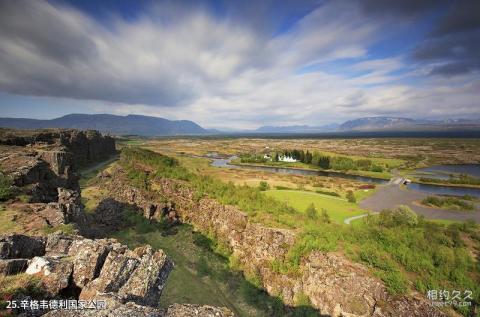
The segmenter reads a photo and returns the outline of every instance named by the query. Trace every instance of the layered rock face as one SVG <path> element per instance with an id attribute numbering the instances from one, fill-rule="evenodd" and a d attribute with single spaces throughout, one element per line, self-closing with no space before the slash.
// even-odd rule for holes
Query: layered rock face
<path id="1" fill-rule="evenodd" d="M 165 309 L 158 308 L 159 300 L 169 274 L 174 267 L 173 263 L 162 250 L 155 251 L 148 245 L 131 250 L 113 239 L 87 239 L 80 236 L 66 236 L 59 232 L 43 237 L 32 237 L 18 234 L 0 237 L 0 274 L 9 275 L 22 272 L 40 277 L 45 300 L 59 298 L 66 300 L 71 299 L 87 302 L 96 300 L 105 302 L 105 309 L 95 310 L 90 309 L 74 310 L 32 311 L 32 314 L 48 316 L 93 316 L 97 317 L 118 316 L 141 316 L 180 317 L 197 316 L 230 317 L 234 316 L 228 309 L 209 306 L 175 304 Z M 13 264 L 15 261 L 21 264 Z"/>
<path id="2" fill-rule="evenodd" d="M 192 190 L 181 181 L 162 179 L 155 187 L 160 195 L 174 202 L 175 208 L 185 222 L 192 224 L 198 230 L 204 233 L 214 234 L 218 240 L 228 245 L 247 275 L 253 275 L 260 279 L 263 286 L 269 294 L 281 297 L 286 304 L 293 305 L 300 296 L 307 296 L 314 307 L 324 314 L 335 316 L 446 316 L 421 297 L 404 296 L 394 297 L 389 295 L 384 284 L 372 275 L 365 266 L 350 261 L 340 254 L 316 252 L 310 254 L 302 261 L 299 275 L 292 276 L 274 271 L 271 264 L 273 260 L 280 260 L 284 258 L 289 249 L 295 242 L 295 233 L 290 230 L 271 228 L 249 222 L 247 215 L 234 206 L 224 206 L 212 199 L 204 198 L 197 200 Z M 151 195 L 128 185 L 121 170 L 110 176 L 110 191 L 117 199 L 132 204 L 136 204 L 144 209 L 149 205 L 159 206 L 163 203 L 150 200 Z"/>
<path id="3" fill-rule="evenodd" d="M 63 147 L 75 158 L 74 162 L 77 168 L 95 162 L 103 160 L 115 153 L 115 142 L 113 138 L 108 136 L 103 135 L 97 131 L 93 130 L 84 131 L 71 129 L 43 129 L 39 130 L 1 130 L 0 137 L 0 144 L 12 146 L 39 146 L 37 145 Z M 59 157 L 57 154 L 47 155 L 45 160 L 51 162 L 52 166 L 56 165 L 60 167 L 62 162 L 61 153 L 59 153 Z"/>
<path id="4" fill-rule="evenodd" d="M 173 263 L 162 250 L 155 251 L 149 246 L 140 247 L 134 250 L 130 250 L 113 239 L 104 239 L 92 240 L 78 236 L 70 237 L 57 232 L 44 237 L 32 237 L 24 235 L 13 235 L 0 237 L 0 267 L 4 276 L 22 272 L 40 277 L 46 294 L 50 298 L 62 298 L 65 293 L 76 295 L 82 300 L 107 299 L 120 305 L 129 301 L 139 305 L 156 307 L 169 273 L 173 268 Z"/>
<path id="5" fill-rule="evenodd" d="M 17 130 L 2 130 L 0 134 L 0 162 L 0 171 L 12 179 L 14 185 L 24 194 L 28 195 L 30 205 L 22 208 L 29 211 L 43 220 L 45 225 L 52 226 L 74 222 L 80 224 L 84 221 L 83 210 L 80 201 L 80 190 L 78 180 L 78 167 L 106 158 L 115 153 L 115 146 L 114 139 L 94 131 L 58 130 L 25 131 Z"/>

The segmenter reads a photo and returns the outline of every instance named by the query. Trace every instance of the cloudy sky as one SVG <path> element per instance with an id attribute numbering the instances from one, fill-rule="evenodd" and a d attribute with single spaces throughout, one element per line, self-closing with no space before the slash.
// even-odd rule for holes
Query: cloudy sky
<path id="1" fill-rule="evenodd" d="M 52 118 L 71 113 L 143 114 L 174 119 L 190 119 L 208 128 L 256 128 L 263 125 L 321 125 L 366 116 L 397 116 L 417 118 L 480 118 L 480 1 L 403 0 L 267 1 L 87 1 L 0 0 L 0 117 Z"/>

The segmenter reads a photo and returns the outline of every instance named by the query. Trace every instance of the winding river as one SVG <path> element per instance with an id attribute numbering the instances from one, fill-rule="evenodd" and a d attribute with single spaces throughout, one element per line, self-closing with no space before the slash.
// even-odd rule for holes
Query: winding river
<path id="1" fill-rule="evenodd" d="M 237 158 L 237 156 L 233 156 L 229 158 L 215 158 L 209 157 L 212 161 L 210 166 L 225 168 L 247 169 L 264 171 L 282 174 L 305 175 L 320 176 L 335 177 L 360 181 L 361 182 L 372 183 L 380 185 L 387 184 L 389 181 L 382 179 L 348 174 L 340 172 L 334 172 L 315 170 L 309 170 L 284 167 L 261 166 L 255 165 L 238 165 L 230 164 L 231 161 Z M 468 195 L 480 198 L 480 188 L 459 187 L 413 183 L 409 183 L 407 186 L 408 189 L 415 191 L 441 195 L 450 195 L 459 196 Z M 476 176 L 477 169 L 480 169 L 480 164 L 467 164 L 463 165 L 457 165 L 458 170 L 455 170 L 453 165 L 448 165 L 448 173 L 465 173 L 465 171 L 475 171 L 471 176 Z M 431 167 L 431 171 L 440 168 L 438 167 Z M 421 172 L 427 172 L 424 168 Z"/>

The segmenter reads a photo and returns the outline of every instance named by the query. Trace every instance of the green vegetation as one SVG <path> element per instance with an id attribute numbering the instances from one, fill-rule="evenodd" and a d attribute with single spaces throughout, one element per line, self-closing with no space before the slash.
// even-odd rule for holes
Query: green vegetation
<path id="1" fill-rule="evenodd" d="M 330 218 L 337 223 L 342 223 L 347 218 L 366 213 L 366 211 L 360 209 L 357 205 L 350 203 L 344 199 L 329 195 L 325 195 L 307 191 L 287 190 L 271 190 L 265 192 L 267 196 L 273 197 L 291 206 L 300 211 L 305 211 L 312 203 L 317 210 L 325 209 Z"/>
<path id="2" fill-rule="evenodd" d="M 4 234 L 8 233 L 17 232 L 21 228 L 17 221 L 14 220 L 15 215 L 16 217 L 16 212 L 12 210 L 8 209 L 3 205 L 0 205 L 0 233 Z"/>
<path id="3" fill-rule="evenodd" d="M 471 211 L 475 208 L 473 204 L 456 197 L 446 197 L 428 196 L 422 200 L 422 204 L 429 206 L 442 208 L 445 209 L 449 209 L 462 210 Z"/>
<path id="4" fill-rule="evenodd" d="M 386 166 L 374 163 L 371 159 L 361 158 L 363 159 L 354 159 L 350 157 L 340 156 L 332 156 L 317 152 L 310 153 L 307 149 L 307 151 L 294 149 L 295 150 L 288 150 L 276 153 L 272 156 L 274 162 L 277 162 L 281 156 L 291 157 L 297 161 L 319 167 L 326 170 L 348 171 L 352 170 L 369 171 L 379 173 L 384 172 Z M 264 163 L 268 160 L 262 157 Z"/>
<path id="5" fill-rule="evenodd" d="M 340 224 L 344 218 L 364 213 L 356 205 L 341 198 L 304 191 L 292 190 L 271 190 L 263 192 L 256 188 L 245 186 L 236 186 L 232 183 L 224 184 L 216 179 L 195 174 L 163 156 L 150 151 L 139 149 L 129 149 L 122 153 L 121 163 L 128 171 L 133 181 L 142 166 L 149 180 L 158 177 L 167 177 L 187 180 L 189 185 L 201 197 L 206 194 L 224 204 L 236 205 L 248 213 L 250 219 L 271 226 L 287 226 L 298 230 L 296 244 L 289 250 L 285 259 L 277 259 L 272 262 L 272 269 L 291 274 L 297 274 L 302 259 L 314 250 L 344 252 L 351 259 L 368 265 L 376 275 L 382 279 L 392 294 L 402 294 L 414 287 L 423 294 L 429 289 L 472 290 L 476 302 L 480 301 L 479 264 L 471 257 L 472 247 L 480 244 L 480 228 L 474 223 L 444 225 L 426 221 L 422 217 L 418 217 L 405 206 L 392 211 L 383 211 L 379 217 L 369 216 L 362 219 L 364 225 L 355 225 L 349 226 Z M 330 223 L 317 214 L 323 208 L 327 209 L 326 214 L 334 221 Z M 312 202 L 317 212 L 306 212 Z M 458 308 L 464 315 L 469 308 Z"/>
<path id="6" fill-rule="evenodd" d="M 76 233 L 77 233 L 77 231 L 74 225 L 70 223 L 71 224 L 61 224 L 57 226 L 49 227 L 51 226 L 46 226 L 42 228 L 41 232 L 46 235 L 49 234 L 59 231 L 67 235 L 72 235 Z"/>
<path id="7" fill-rule="evenodd" d="M 348 202 L 352 203 L 356 203 L 356 198 L 353 192 L 354 191 L 349 190 L 348 192 L 347 190 L 346 198 Z"/>
<path id="8" fill-rule="evenodd" d="M 270 296 L 252 282 L 245 279 L 240 272 L 234 270 L 233 259 L 219 255 L 222 247 L 214 240 L 192 230 L 190 225 L 181 225 L 170 228 L 162 224 L 152 223 L 135 212 L 126 210 L 125 217 L 129 228 L 118 232 L 113 236 L 132 248 L 145 244 L 149 244 L 156 249 L 163 249 L 175 263 L 175 268 L 170 274 L 167 283 L 160 300 L 160 306 L 165 307 L 174 303 L 186 303 L 227 307 L 238 316 L 319 316 L 311 307 L 303 307 L 291 308 L 285 307 L 280 299 Z"/>
<path id="9" fill-rule="evenodd" d="M 335 192 L 328 191 L 322 190 L 316 190 L 315 192 L 319 194 L 332 196 L 336 197 L 340 197 L 340 194 L 339 194 Z"/>
<path id="10" fill-rule="evenodd" d="M 243 163 L 264 163 L 268 161 L 263 155 L 249 154 L 244 154 L 240 155 L 240 162 Z"/>
<path id="11" fill-rule="evenodd" d="M 45 298 L 44 288 L 39 277 L 24 273 L 20 274 L 7 276 L 0 276 L 0 316 L 15 316 L 9 313 L 6 309 L 8 300 L 18 299 L 27 296 L 31 297 L 30 298 L 39 300 Z"/>
<path id="12" fill-rule="evenodd" d="M 265 181 L 260 181 L 259 186 L 259 190 L 261 191 L 265 191 L 269 189 L 270 188 L 269 184 Z"/>
<path id="13" fill-rule="evenodd" d="M 457 177 L 451 177 L 447 179 L 442 179 L 423 177 L 419 178 L 419 182 L 430 183 L 446 184 L 463 185 L 480 185 L 480 179 L 463 174 L 462 174 Z"/>
<path id="14" fill-rule="evenodd" d="M 7 176 L 0 172 L 0 201 L 5 201 L 12 197 L 13 195 L 12 183 L 11 179 Z"/>

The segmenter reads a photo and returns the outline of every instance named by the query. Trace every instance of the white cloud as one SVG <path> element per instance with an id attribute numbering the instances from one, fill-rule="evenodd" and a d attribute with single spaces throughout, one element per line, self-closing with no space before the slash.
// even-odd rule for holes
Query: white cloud
<path id="1" fill-rule="evenodd" d="M 200 8 L 190 9 L 172 6 L 155 6 L 133 21 L 126 21 L 117 17 L 103 24 L 72 8 L 41 1 L 4 2 L 0 6 L 0 90 L 21 95 L 45 96 L 83 100 L 92 111 L 122 114 L 133 113 L 162 116 L 174 119 L 191 119 L 203 125 L 213 127 L 252 128 L 265 124 L 321 124 L 365 115 L 388 114 L 409 116 L 432 115 L 447 115 L 461 108 L 464 113 L 472 112 L 472 101 L 479 93 L 468 90 L 469 78 L 457 79 L 454 87 L 445 81 L 438 87 L 433 84 L 413 85 L 397 82 L 408 76 L 419 77 L 415 70 L 408 70 L 400 57 L 368 60 L 368 46 L 373 43 L 385 26 L 385 22 L 374 21 L 359 13 L 354 2 L 333 1 L 320 6 L 294 24 L 287 32 L 268 37 L 266 30 L 256 29 L 233 19 L 219 18 Z M 322 66 L 311 72 L 301 72 L 303 68 L 339 60 L 352 59 L 358 61 L 345 72 L 322 71 Z M 408 73 L 399 75 L 394 72 L 406 69 Z M 453 102 L 458 106 L 454 109 L 448 109 Z M 363 72 L 359 77 L 355 72 Z"/>

